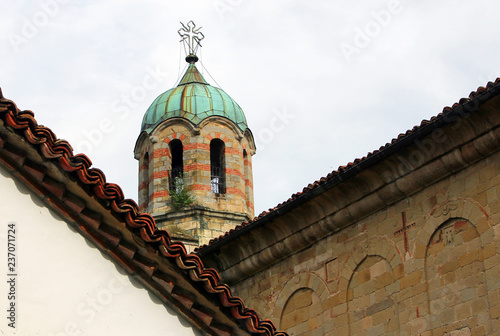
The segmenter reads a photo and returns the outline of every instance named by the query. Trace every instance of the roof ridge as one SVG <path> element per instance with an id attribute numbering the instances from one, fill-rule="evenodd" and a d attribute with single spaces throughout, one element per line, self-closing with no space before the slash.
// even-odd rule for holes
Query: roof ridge
<path id="1" fill-rule="evenodd" d="M 188 254 L 182 242 L 173 242 L 167 231 L 158 229 L 154 219 L 150 214 L 140 213 L 137 203 L 131 199 L 126 199 L 120 186 L 113 183 L 107 183 L 105 175 L 99 168 L 91 168 L 92 162 L 85 154 L 74 154 L 71 145 L 65 140 L 58 139 L 52 130 L 44 126 L 38 125 L 33 112 L 29 110 L 20 111 L 14 102 L 4 98 L 0 87 L 0 119 L 4 120 L 5 124 L 13 128 L 32 145 L 39 146 L 39 152 L 48 160 L 56 161 L 64 171 L 75 174 L 79 181 L 86 185 L 94 186 L 91 191 L 100 199 L 110 201 L 110 209 L 118 214 L 124 215 L 125 222 L 132 228 L 138 231 L 143 240 L 158 250 L 165 257 L 173 259 L 180 268 L 189 272 L 192 281 L 202 283 L 202 287 L 206 293 L 217 294 L 221 305 L 229 309 L 234 318 L 241 322 L 250 333 L 281 336 L 287 336 L 286 332 L 277 332 L 274 323 L 269 319 L 262 320 L 255 310 L 246 307 L 242 299 L 232 295 L 231 290 L 228 285 L 220 282 L 220 274 L 214 269 L 205 267 L 200 258 L 194 254 Z"/>

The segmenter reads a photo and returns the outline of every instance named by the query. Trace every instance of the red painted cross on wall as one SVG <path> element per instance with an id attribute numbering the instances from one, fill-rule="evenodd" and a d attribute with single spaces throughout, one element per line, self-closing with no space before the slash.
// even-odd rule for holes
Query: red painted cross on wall
<path id="1" fill-rule="evenodd" d="M 408 230 L 416 225 L 414 222 L 409 224 L 406 224 L 406 214 L 403 210 L 402 215 L 402 227 L 398 230 L 394 232 L 394 236 L 397 237 L 401 235 L 403 235 L 405 252 L 409 252 L 409 244 L 408 240 L 407 231 Z"/>

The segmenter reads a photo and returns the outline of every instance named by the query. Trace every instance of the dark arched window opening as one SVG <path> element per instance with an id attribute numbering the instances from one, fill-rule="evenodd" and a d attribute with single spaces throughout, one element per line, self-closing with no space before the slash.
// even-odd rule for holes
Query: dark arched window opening
<path id="1" fill-rule="evenodd" d="M 172 191 L 175 187 L 175 179 L 182 179 L 183 175 L 183 146 L 181 140 L 175 139 L 169 143 L 169 147 L 171 155 L 171 168 L 169 182 L 169 186 Z"/>
<path id="2" fill-rule="evenodd" d="M 225 160 L 224 155 L 225 149 L 225 145 L 223 141 L 219 139 L 213 139 L 210 144 L 210 152 L 211 174 L 211 189 L 213 193 L 220 194 L 225 194 L 226 190 L 225 175 Z"/>
<path id="3" fill-rule="evenodd" d="M 141 189 L 140 192 L 142 195 L 142 206 L 147 207 L 149 203 L 149 155 L 150 154 L 146 153 L 143 158 L 143 163 L 140 170 L 141 176 L 140 186 L 142 187 L 142 191 Z"/>
<path id="4" fill-rule="evenodd" d="M 244 148 L 243 153 L 243 157 L 244 177 L 244 185 L 246 201 L 250 201 L 250 195 L 249 191 L 250 185 L 250 170 L 248 158 L 247 153 L 247 152 Z"/>

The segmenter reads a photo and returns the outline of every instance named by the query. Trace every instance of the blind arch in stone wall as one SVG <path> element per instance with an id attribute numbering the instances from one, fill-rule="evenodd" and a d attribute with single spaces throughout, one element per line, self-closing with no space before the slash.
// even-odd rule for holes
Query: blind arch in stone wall
<path id="1" fill-rule="evenodd" d="M 334 319 L 334 328 L 339 335 L 363 335 L 376 332 L 375 328 L 385 335 L 397 334 L 399 330 L 399 313 L 397 309 L 397 290 L 399 290 L 399 280 L 404 272 L 403 259 L 394 242 L 383 236 L 374 236 L 359 243 L 343 266 L 338 280 L 337 291 L 332 298 L 332 307 L 331 312 Z M 366 281 L 357 281 L 362 284 L 367 284 L 366 289 L 372 288 L 378 291 L 377 298 L 363 297 L 359 296 L 360 300 L 354 304 L 354 290 L 352 286 L 356 284 L 357 272 L 362 272 L 361 277 L 369 275 L 370 279 Z M 386 318 L 390 315 L 391 322 L 373 325 L 369 323 L 370 319 L 378 321 Z M 364 314 L 364 322 L 355 323 L 359 316 L 353 314 Z M 364 299 L 363 308 L 356 309 L 356 304 L 360 304 Z M 356 293 L 361 290 L 357 288 Z M 389 294 L 390 299 L 386 300 Z"/>
<path id="2" fill-rule="evenodd" d="M 424 260 L 424 277 L 427 284 L 427 305 L 422 313 L 426 318 L 426 330 L 437 330 L 446 334 L 459 332 L 465 335 L 470 334 L 491 334 L 490 309 L 490 298 L 491 288 L 488 288 L 487 279 L 491 270 L 486 269 L 484 260 L 495 255 L 494 234 L 490 217 L 482 206 L 474 200 L 466 199 L 452 199 L 434 208 L 426 218 L 415 244 L 415 258 Z"/>
<path id="3" fill-rule="evenodd" d="M 287 282 L 276 301 L 273 315 L 280 317 L 279 325 L 281 329 L 286 329 L 295 335 L 300 335 L 306 332 L 313 331 L 320 333 L 324 332 L 323 328 L 328 314 L 323 312 L 323 304 L 329 297 L 329 291 L 324 281 L 317 275 L 313 273 L 304 272 L 293 277 Z"/>

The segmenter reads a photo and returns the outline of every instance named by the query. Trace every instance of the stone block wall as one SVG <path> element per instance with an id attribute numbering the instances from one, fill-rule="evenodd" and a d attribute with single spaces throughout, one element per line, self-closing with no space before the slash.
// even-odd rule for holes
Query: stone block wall
<path id="1" fill-rule="evenodd" d="M 233 290 L 262 315 L 271 318 L 280 330 L 287 330 L 290 336 L 349 335 L 405 335 L 425 336 L 500 335 L 500 152 L 485 159 L 365 218 L 324 238 L 311 246 L 233 285 Z"/>

